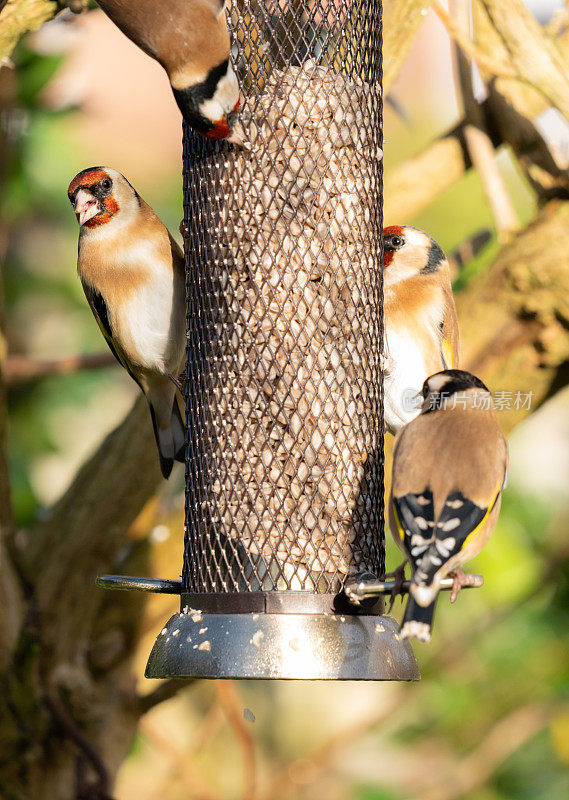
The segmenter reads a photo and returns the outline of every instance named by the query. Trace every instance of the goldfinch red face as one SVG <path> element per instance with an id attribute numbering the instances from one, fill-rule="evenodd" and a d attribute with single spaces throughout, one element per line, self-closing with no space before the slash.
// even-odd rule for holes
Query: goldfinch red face
<path id="1" fill-rule="evenodd" d="M 68 197 L 73 206 L 79 225 L 92 228 L 107 224 L 118 212 L 120 207 L 113 193 L 113 179 L 105 169 L 100 167 L 94 167 L 81 171 L 71 182 L 68 189 Z"/>
<path id="2" fill-rule="evenodd" d="M 84 229 L 96 229 L 109 223 L 131 206 L 138 196 L 127 180 L 115 170 L 107 167 L 90 167 L 77 174 L 70 183 L 68 190 L 68 197 L 74 209 L 80 227 Z"/>
<path id="3" fill-rule="evenodd" d="M 217 120 L 214 121 L 213 126 L 205 135 L 210 138 L 217 139 L 222 139 L 239 145 L 243 144 L 241 137 L 232 129 L 237 117 L 237 113 L 239 106 L 239 100 L 237 100 L 232 110 Z"/>
<path id="4" fill-rule="evenodd" d="M 392 286 L 401 281 L 423 274 L 423 275 L 435 273 L 445 260 L 445 255 L 436 241 L 423 231 L 410 226 L 391 226 L 384 229 L 383 233 L 384 253 L 383 257 L 384 269 L 384 283 L 386 287 Z"/>

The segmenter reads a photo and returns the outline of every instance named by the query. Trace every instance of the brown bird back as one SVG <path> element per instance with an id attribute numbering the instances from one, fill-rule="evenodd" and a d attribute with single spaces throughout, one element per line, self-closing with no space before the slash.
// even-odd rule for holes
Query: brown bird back
<path id="1" fill-rule="evenodd" d="M 482 508 L 487 507 L 504 481 L 507 458 L 507 444 L 499 427 L 495 411 L 472 408 L 465 409 L 458 406 L 422 414 L 400 431 L 395 442 L 392 491 L 395 496 L 402 496 L 409 493 L 420 494 L 428 486 L 433 492 L 436 520 L 439 516 L 446 499 L 451 492 L 458 490 Z"/>

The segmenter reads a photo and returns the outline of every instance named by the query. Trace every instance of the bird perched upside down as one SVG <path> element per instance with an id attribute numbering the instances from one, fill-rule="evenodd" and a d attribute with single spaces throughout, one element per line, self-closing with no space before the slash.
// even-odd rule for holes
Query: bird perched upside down
<path id="1" fill-rule="evenodd" d="M 155 213 L 120 173 L 107 167 L 91 167 L 80 172 L 70 183 L 68 193 L 79 223 L 78 273 L 87 299 L 107 343 L 119 362 L 142 389 L 149 403 L 162 473 L 167 479 L 175 460 L 184 461 L 184 427 L 176 396 L 185 356 L 185 279 L 183 253 Z"/>
<path id="2" fill-rule="evenodd" d="M 453 600 L 465 580 L 462 565 L 480 552 L 488 540 L 497 522 L 506 475 L 507 445 L 499 427 L 489 391 L 480 379 L 463 370 L 446 370 L 431 376 L 425 381 L 422 391 L 423 403 L 420 415 L 399 432 L 395 441 L 391 493 L 389 507 L 390 527 L 395 540 L 411 564 L 413 573 L 409 597 L 401 628 L 402 638 L 416 637 L 429 642 L 434 611 L 441 580 L 450 575 L 454 576 Z"/>
<path id="3" fill-rule="evenodd" d="M 385 346 L 384 392 L 384 415 L 387 429 L 394 433 L 416 416 L 419 411 L 414 402 L 426 378 L 440 369 L 457 368 L 459 340 L 457 315 L 453 296 L 448 262 L 440 246 L 425 232 L 409 226 L 392 226 L 383 230 Z"/>
<path id="4" fill-rule="evenodd" d="M 167 4 L 155 0 L 98 0 L 98 5 L 126 36 L 145 52 L 159 62 L 167 72 L 176 101 L 187 124 L 194 130 L 204 136 L 242 144 L 241 138 L 232 130 L 239 104 L 239 88 L 237 79 L 230 61 L 230 39 L 225 16 L 225 0 L 171 0 Z"/>

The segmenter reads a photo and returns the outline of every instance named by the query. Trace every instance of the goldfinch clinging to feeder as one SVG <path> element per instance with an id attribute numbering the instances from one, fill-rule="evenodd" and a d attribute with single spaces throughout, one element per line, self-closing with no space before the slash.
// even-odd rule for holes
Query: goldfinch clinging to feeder
<path id="1" fill-rule="evenodd" d="M 239 104 L 239 88 L 237 79 L 230 61 L 230 42 L 225 13 L 225 0 L 172 0 L 164 4 L 156 0 L 99 0 L 98 5 L 127 37 L 162 65 L 167 72 L 176 101 L 186 122 L 192 129 L 205 136 L 241 144 L 241 139 L 233 130 L 233 124 Z"/>
<path id="2" fill-rule="evenodd" d="M 401 628 L 401 635 L 406 638 L 415 636 L 424 642 L 430 640 L 433 615 L 441 580 L 451 574 L 454 579 L 451 601 L 455 599 L 464 581 L 463 564 L 478 554 L 490 537 L 498 517 L 506 473 L 507 445 L 499 427 L 489 391 L 479 378 L 463 370 L 444 370 L 425 380 L 422 391 L 423 403 L 420 415 L 399 432 L 395 441 L 391 493 L 389 506 L 390 526 L 394 538 L 411 564 L 413 571 L 410 593 Z"/>
<path id="3" fill-rule="evenodd" d="M 80 172 L 70 183 L 68 193 L 79 223 L 78 273 L 91 309 L 113 354 L 143 391 L 149 404 L 163 475 L 168 478 L 175 460 L 184 460 L 184 427 L 176 396 L 176 390 L 185 355 L 185 284 L 183 255 L 179 247 L 151 208 L 120 173 L 107 167 L 92 167 Z"/>
<path id="4" fill-rule="evenodd" d="M 458 325 L 448 262 L 441 248 L 427 233 L 409 226 L 393 226 L 383 229 L 384 252 L 384 270 L 383 274 L 385 327 L 384 416 L 387 429 L 394 433 L 418 414 L 415 400 L 426 377 L 442 369 L 456 368 L 458 364 Z"/>

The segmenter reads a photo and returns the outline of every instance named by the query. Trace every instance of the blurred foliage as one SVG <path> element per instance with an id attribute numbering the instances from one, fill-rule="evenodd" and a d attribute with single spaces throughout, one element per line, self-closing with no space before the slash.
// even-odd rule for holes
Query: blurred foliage
<path id="1" fill-rule="evenodd" d="M 565 800 L 569 795 L 569 574 L 566 507 L 536 496 L 520 495 L 514 485 L 506 490 L 499 524 L 491 543 L 471 566 L 485 575 L 485 589 L 462 592 L 454 608 L 441 598 L 433 644 L 415 646 L 424 679 L 420 684 L 395 686 L 242 682 L 238 688 L 244 708 L 252 710 L 258 772 L 262 783 L 282 773 L 282 781 L 265 800 L 284 798 L 343 800 L 419 800 L 418 786 L 428 799 L 427 778 L 444 793 L 432 797 L 478 800 Z M 38 56 L 24 43 L 17 48 L 13 107 L 4 112 L 3 122 L 9 139 L 9 170 L 0 194 L 2 219 L 10 228 L 10 244 L 3 269 L 10 351 L 53 357 L 76 352 L 101 350 L 103 345 L 75 274 L 76 224 L 65 193 L 76 159 L 69 136 L 76 109 L 57 112 L 44 107 L 41 92 L 62 63 L 62 56 Z M 25 385 L 10 391 L 10 462 L 17 519 L 24 526 L 65 484 L 87 452 L 127 409 L 136 390 L 122 370 L 110 369 Z M 242 745 L 222 713 L 214 684 L 203 681 L 179 697 L 155 709 L 147 718 L 171 740 L 172 751 L 158 747 L 146 733 L 139 734 L 119 777 L 118 800 L 144 800 L 163 795 L 172 800 L 193 797 L 177 765 L 176 748 L 218 800 L 242 797 Z M 479 227 L 494 227 L 477 174 L 469 173 L 415 220 L 401 220 L 429 230 L 448 251 Z M 495 725 L 529 704 L 544 704 L 549 721 L 490 770 L 491 774 L 466 792 L 452 791 L 454 769 L 487 739 Z M 161 575 L 178 575 L 181 540 L 179 503 L 167 526 L 156 527 L 165 510 L 149 513 L 141 537 L 153 528 L 155 559 Z M 386 117 L 386 168 L 423 145 L 440 122 L 418 120 L 410 132 L 391 116 Z M 535 213 L 535 202 L 507 152 L 499 160 L 523 224 Z M 179 184 L 158 188 L 152 204 L 174 232 L 179 218 Z M 169 598 L 152 599 L 147 614 L 148 635 L 140 645 L 141 670 L 152 638 L 165 615 Z M 457 290 L 464 288 L 472 276 L 486 269 L 498 249 L 495 241 L 459 275 Z M 388 565 L 396 565 L 399 552 L 388 538 Z"/>
<path id="2" fill-rule="evenodd" d="M 51 356 L 79 351 L 101 349 L 98 333 L 90 323 L 81 288 L 73 270 L 76 248 L 73 238 L 75 222 L 69 211 L 66 193 L 61 193 L 55 175 L 68 175 L 69 151 L 66 133 L 73 113 L 71 109 L 61 112 L 49 110 L 41 100 L 43 90 L 63 63 L 64 56 L 42 56 L 35 53 L 23 40 L 14 53 L 14 83 L 11 109 L 4 110 L 5 128 L 10 147 L 7 175 L 0 197 L 2 219 L 11 227 L 11 236 L 3 273 L 7 319 L 7 336 L 11 352 Z M 78 374 L 65 379 L 51 379 L 37 385 L 27 384 L 12 391 L 9 396 L 10 420 L 9 451 L 16 518 L 23 525 L 32 519 L 41 501 L 33 487 L 34 464 L 59 451 L 62 445 L 53 421 L 68 409 L 81 409 L 97 390 L 110 385 L 109 375 Z"/>

